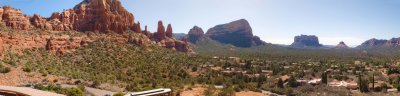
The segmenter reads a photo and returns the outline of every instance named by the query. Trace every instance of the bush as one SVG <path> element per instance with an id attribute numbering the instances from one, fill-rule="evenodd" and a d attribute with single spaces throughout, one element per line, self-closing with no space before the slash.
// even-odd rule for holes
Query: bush
<path id="1" fill-rule="evenodd" d="M 80 88 L 74 87 L 70 88 L 67 88 L 66 92 L 67 94 L 67 96 L 84 96 L 84 93 Z"/>
<path id="2" fill-rule="evenodd" d="M 11 71 L 11 68 L 7 67 L 3 67 L 5 68 L 1 68 L 0 72 L 3 73 L 7 73 Z"/>
<path id="3" fill-rule="evenodd" d="M 25 67 L 27 66 L 23 67 L 23 71 L 25 72 L 29 72 L 28 73 L 32 71 L 32 68 L 30 67 Z"/>
<path id="4" fill-rule="evenodd" d="M 112 95 L 115 96 L 124 96 L 125 94 L 121 92 L 119 92 L 115 94 Z"/>

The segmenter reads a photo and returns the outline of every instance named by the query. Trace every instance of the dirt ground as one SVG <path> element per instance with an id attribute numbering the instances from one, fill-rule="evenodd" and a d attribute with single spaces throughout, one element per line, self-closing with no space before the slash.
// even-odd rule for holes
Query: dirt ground
<path id="1" fill-rule="evenodd" d="M 235 95 L 238 96 L 268 96 L 266 95 L 265 95 L 259 92 L 249 91 L 242 91 L 240 92 L 236 92 Z"/>
<path id="2" fill-rule="evenodd" d="M 206 88 L 200 85 L 196 85 L 191 88 L 185 88 L 185 90 L 179 94 L 182 96 L 205 96 L 203 94 L 206 89 Z"/>
<path id="3" fill-rule="evenodd" d="M 203 92 L 204 94 L 204 92 L 207 88 L 203 85 L 197 85 L 193 86 L 191 88 L 187 87 L 186 87 L 184 91 L 179 94 L 182 96 L 204 96 Z M 266 96 L 259 92 L 249 91 L 242 91 L 240 92 L 236 92 L 235 95 L 238 96 Z"/>

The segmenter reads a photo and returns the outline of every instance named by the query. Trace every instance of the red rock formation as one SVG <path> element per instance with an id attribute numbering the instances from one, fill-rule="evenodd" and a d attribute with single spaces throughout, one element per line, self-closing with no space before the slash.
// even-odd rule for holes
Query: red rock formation
<path id="1" fill-rule="evenodd" d="M 121 34 L 129 28 L 138 32 L 145 34 L 146 40 L 150 38 L 155 41 L 159 42 L 160 46 L 180 50 L 189 50 L 185 48 L 189 48 L 186 44 L 172 38 L 173 37 L 172 28 L 170 24 L 168 26 L 166 31 L 162 21 L 158 21 L 158 29 L 156 33 L 149 32 L 146 25 L 144 32 L 142 32 L 141 27 L 139 21 L 136 25 L 134 22 L 134 16 L 125 9 L 122 6 L 119 0 L 85 0 L 77 5 L 72 9 L 65 10 L 59 13 L 57 12 L 52 14 L 51 17 L 47 18 L 42 17 L 36 14 L 31 17 L 25 15 L 19 10 L 6 6 L 0 9 L 0 22 L 7 26 L 11 28 L 22 30 L 28 30 L 32 28 L 36 28 L 44 30 L 53 31 L 66 31 L 73 30 L 82 32 L 87 31 L 91 31 L 105 33 L 115 32 Z M 51 50 L 63 53 L 64 51 L 75 48 L 79 46 L 78 42 L 85 44 L 90 41 L 80 40 L 75 38 L 61 37 L 55 37 L 49 38 L 52 36 L 46 37 L 19 37 L 11 36 L 12 38 L 2 40 L 7 43 L 5 46 L 12 48 L 13 46 L 17 49 L 24 49 L 24 46 L 28 48 L 41 48 L 44 46 L 49 50 Z M 141 46 L 144 43 L 149 43 L 143 38 L 135 38 L 130 41 Z M 122 37 L 120 38 L 116 38 L 118 42 L 128 42 L 127 37 Z M 74 42 L 72 45 L 65 43 L 66 41 L 70 42 Z M 165 37 L 169 37 L 170 41 Z M 29 39 L 22 39 L 27 38 Z"/>
<path id="2" fill-rule="evenodd" d="M 136 23 L 138 24 L 134 24 L 134 29 L 132 30 L 138 33 L 141 33 L 142 32 L 140 22 Z"/>
<path id="3" fill-rule="evenodd" d="M 205 37 L 204 31 L 202 30 L 203 29 L 197 26 L 194 26 L 188 33 L 188 37 L 190 42 L 192 43 L 196 43 L 200 40 L 204 39 Z"/>
<path id="4" fill-rule="evenodd" d="M 177 51 L 186 52 L 192 52 L 193 51 L 188 45 L 188 41 L 185 37 L 182 41 L 175 41 L 175 48 Z"/>
<path id="5" fill-rule="evenodd" d="M 0 7 L 0 17 L 1 15 L 0 20 L 1 21 L 2 21 L 2 17 L 4 12 L 4 9 Z M 2 22 L 0 22 L 0 23 L 1 23 Z"/>
<path id="6" fill-rule="evenodd" d="M 173 32 L 171 24 L 168 24 L 166 31 L 166 36 L 170 38 L 173 38 Z"/>
<path id="7" fill-rule="evenodd" d="M 4 49 L 3 46 L 3 41 L 1 37 L 0 40 L 0 53 L 2 53 Z"/>
<path id="8" fill-rule="evenodd" d="M 25 15 L 19 10 L 6 6 L 0 9 L 0 16 L 4 23 L 8 26 L 15 29 L 19 29 L 26 30 L 30 29 L 32 23 L 34 27 L 46 30 L 65 31 L 69 30 L 86 31 L 96 31 L 105 33 L 114 32 L 121 33 L 127 30 L 128 27 L 134 25 L 134 16 L 125 9 L 122 6 L 119 0 L 85 0 L 77 5 L 72 9 L 65 10 L 60 13 L 53 13 L 50 18 L 46 19 L 37 15 L 35 15 L 31 18 Z"/>
<path id="9" fill-rule="evenodd" d="M 53 30 L 53 28 L 51 24 L 47 22 L 47 21 L 46 19 L 42 17 L 37 14 L 35 14 L 31 19 L 30 17 L 30 21 L 32 25 L 36 28 L 48 30 Z"/>
<path id="10" fill-rule="evenodd" d="M 13 8 L 9 6 L 4 6 L 6 7 L 0 8 L 3 12 L 1 12 L 1 16 L 2 20 L 5 24 L 7 26 L 14 29 L 26 30 L 30 29 L 30 25 L 31 26 L 29 21 L 29 17 L 25 15 L 19 10 Z"/>
<path id="11" fill-rule="evenodd" d="M 133 14 L 129 13 L 125 8 L 123 8 L 119 0 L 85 0 L 79 4 L 73 8 L 73 9 L 77 15 L 77 19 L 75 21 L 74 25 L 78 31 L 92 31 L 107 32 L 105 33 L 111 32 L 123 33 L 128 27 L 133 25 L 134 23 L 134 18 Z"/>
<path id="12" fill-rule="evenodd" d="M 335 48 L 338 49 L 344 49 L 349 48 L 342 40 Z"/>
<path id="13" fill-rule="evenodd" d="M 78 48 L 82 46 L 84 46 L 88 45 L 89 42 L 92 42 L 86 37 L 71 37 L 67 35 L 62 35 L 64 36 L 55 37 L 51 37 L 48 39 L 45 48 L 46 46 L 46 50 L 49 50 L 54 52 L 61 53 L 61 54 L 70 50 L 72 50 Z"/>
<path id="14" fill-rule="evenodd" d="M 160 22 L 159 20 L 158 25 L 157 32 L 156 33 L 154 39 L 155 37 L 155 41 L 159 42 L 166 39 L 166 37 L 165 28 L 161 20 Z"/>
<path id="15" fill-rule="evenodd" d="M 30 36 L 28 35 L 1 35 L 0 38 L 0 54 L 6 48 L 14 50 L 18 50 L 31 49 L 45 48 L 50 51 L 53 52 L 57 52 L 62 53 L 70 51 L 82 46 L 85 46 L 92 42 L 90 39 L 85 36 L 79 37 L 71 37 L 67 35 L 61 36 L 41 35 Z"/>

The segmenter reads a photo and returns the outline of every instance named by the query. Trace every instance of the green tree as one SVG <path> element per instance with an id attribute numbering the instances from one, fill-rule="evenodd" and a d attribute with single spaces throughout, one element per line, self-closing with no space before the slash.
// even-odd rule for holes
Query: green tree
<path id="1" fill-rule="evenodd" d="M 80 88 L 74 87 L 70 88 L 68 88 L 66 92 L 67 94 L 67 96 L 84 96 L 84 93 Z"/>
<path id="2" fill-rule="evenodd" d="M 247 62 L 246 60 L 245 68 L 247 69 L 251 69 L 252 65 L 251 61 L 249 59 Z"/>
<path id="3" fill-rule="evenodd" d="M 125 94 L 121 92 L 119 92 L 115 94 L 112 95 L 115 96 L 124 96 Z"/>
<path id="4" fill-rule="evenodd" d="M 296 80 L 292 75 L 288 80 L 288 85 L 291 87 L 297 87 L 299 85 Z"/>
<path id="5" fill-rule="evenodd" d="M 284 88 L 284 83 L 281 78 L 280 80 L 279 78 L 277 85 L 277 87 L 282 88 Z"/>
<path id="6" fill-rule="evenodd" d="M 321 81 L 323 84 L 327 84 L 327 73 L 325 72 L 323 72 L 321 76 L 322 81 L 321 79 Z"/>
<path id="7" fill-rule="evenodd" d="M 361 74 L 358 75 L 358 81 L 359 79 L 358 83 L 360 92 L 368 92 L 369 91 L 368 88 L 368 82 L 364 79 L 363 79 Z"/>
<path id="8" fill-rule="evenodd" d="M 266 79 L 265 75 L 264 74 L 260 74 L 258 79 L 257 82 L 257 87 L 260 88 Z"/>

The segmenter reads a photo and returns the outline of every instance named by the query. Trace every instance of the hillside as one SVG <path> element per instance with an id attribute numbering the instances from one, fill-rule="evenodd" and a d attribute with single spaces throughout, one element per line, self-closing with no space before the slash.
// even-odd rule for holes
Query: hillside
<path id="1" fill-rule="evenodd" d="M 148 89 L 164 87 L 177 89 L 180 87 L 193 82 L 193 78 L 188 74 L 187 70 L 194 66 L 203 63 L 202 58 L 206 58 L 204 57 L 192 56 L 182 52 L 178 52 L 168 49 L 160 47 L 155 44 L 144 46 L 133 44 L 119 43 L 115 43 L 115 37 L 119 36 L 118 34 L 110 35 L 92 33 L 91 36 L 99 38 L 88 45 L 77 49 L 73 51 L 62 54 L 55 54 L 47 51 L 43 48 L 35 49 L 27 49 L 20 52 L 7 49 L 3 57 L 3 64 L 11 64 L 8 62 L 12 62 L 17 65 L 22 65 L 24 70 L 31 70 L 28 72 L 35 72 L 46 75 L 45 74 L 61 76 L 73 79 L 79 79 L 90 82 L 88 84 L 95 82 L 99 84 L 108 84 L 117 85 L 129 91 L 139 91 Z M 134 33 L 129 33 L 134 37 L 140 36 L 142 34 Z"/>

